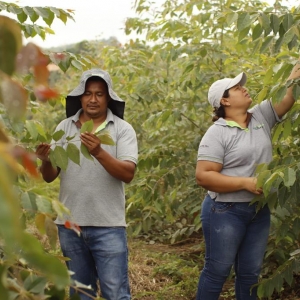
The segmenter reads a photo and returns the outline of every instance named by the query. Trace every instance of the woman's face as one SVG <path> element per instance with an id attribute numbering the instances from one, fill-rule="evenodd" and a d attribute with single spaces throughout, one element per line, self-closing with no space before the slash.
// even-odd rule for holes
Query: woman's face
<path id="1" fill-rule="evenodd" d="M 225 99 L 230 103 L 230 106 L 240 108 L 248 108 L 252 102 L 252 100 L 246 88 L 238 84 L 238 85 L 235 86 L 229 89 L 229 97 Z"/>

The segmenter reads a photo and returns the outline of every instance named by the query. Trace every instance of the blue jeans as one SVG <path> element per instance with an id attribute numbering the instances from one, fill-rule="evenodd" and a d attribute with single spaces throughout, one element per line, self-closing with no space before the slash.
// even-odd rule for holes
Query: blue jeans
<path id="1" fill-rule="evenodd" d="M 256 212 L 256 204 L 250 206 L 248 202 L 244 203 L 232 202 L 228 203 L 220 202 L 215 202 L 208 194 L 203 201 L 201 215 L 202 225 L 206 246 L 205 264 L 200 277 L 196 300 L 217 300 L 222 290 L 223 285 L 229 274 L 233 265 L 235 269 L 235 291 L 237 300 L 253 300 L 257 299 L 257 288 L 250 288 L 259 281 L 258 280 L 268 239 L 270 224 L 270 212 L 267 206 Z"/>
<path id="2" fill-rule="evenodd" d="M 58 230 L 61 247 L 64 256 L 71 259 L 66 262 L 69 270 L 75 273 L 71 278 L 86 285 L 91 285 L 92 290 L 85 289 L 83 293 L 79 293 L 81 300 L 92 300 L 86 293 L 96 298 L 97 282 L 99 280 L 102 297 L 108 300 L 126 300 L 130 299 L 130 294 L 128 274 L 128 254 L 126 232 L 125 227 L 97 227 L 85 226 L 81 227 L 81 233 L 79 237 L 73 230 L 67 229 L 62 225 L 58 225 Z M 71 287 L 70 296 L 77 292 Z"/>

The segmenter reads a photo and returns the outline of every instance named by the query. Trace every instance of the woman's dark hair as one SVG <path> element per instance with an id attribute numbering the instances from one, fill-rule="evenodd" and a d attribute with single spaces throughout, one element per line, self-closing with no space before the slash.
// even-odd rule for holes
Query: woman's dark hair
<path id="1" fill-rule="evenodd" d="M 221 104 L 219 108 L 217 108 L 215 107 L 213 112 L 214 114 L 213 118 L 212 119 L 213 122 L 217 121 L 220 118 L 225 118 L 225 110 L 223 105 Z M 225 90 L 224 94 L 223 94 L 222 98 L 228 98 L 229 96 L 229 89 Z"/>

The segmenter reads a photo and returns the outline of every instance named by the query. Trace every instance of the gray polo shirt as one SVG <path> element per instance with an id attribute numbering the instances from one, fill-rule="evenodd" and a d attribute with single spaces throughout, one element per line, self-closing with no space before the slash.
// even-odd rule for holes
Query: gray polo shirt
<path id="1" fill-rule="evenodd" d="M 81 153 L 80 158 L 80 165 L 75 164 L 70 159 L 66 171 L 61 170 L 60 175 L 60 187 L 59 200 L 71 211 L 71 216 L 67 215 L 58 217 L 56 221 L 57 224 L 64 224 L 65 220 L 69 220 L 76 223 L 80 226 L 100 226 L 105 227 L 122 226 L 126 226 L 125 217 L 125 201 L 124 182 L 120 181 L 109 174 L 96 159 L 92 160 L 87 159 Z M 116 116 L 108 109 L 106 129 L 107 129 L 115 142 L 116 146 L 102 145 L 100 146 L 113 156 L 120 160 L 126 160 L 131 161 L 137 164 L 138 152 L 137 141 L 135 132 L 133 128 L 130 124 Z M 80 129 L 76 124 L 79 120 L 80 110 L 72 117 L 65 119 L 57 126 L 56 131 L 62 130 L 66 133 L 57 144 L 67 148 L 66 137 L 75 136 L 71 142 L 80 148 Z"/>
<path id="2" fill-rule="evenodd" d="M 269 163 L 272 159 L 271 128 L 280 120 L 275 111 L 270 101 L 266 100 L 260 104 L 255 106 L 249 110 L 252 115 L 247 129 L 242 129 L 236 122 L 228 122 L 222 118 L 218 120 L 207 130 L 200 143 L 198 153 L 198 160 L 203 160 L 221 163 L 223 167 L 220 173 L 228 176 L 245 177 L 250 177 L 254 176 L 257 165 L 264 163 Z M 225 202 L 249 202 L 254 198 L 254 194 L 245 190 L 226 193 L 216 193 L 208 190 L 208 192 L 212 198 L 216 198 L 216 201 Z"/>

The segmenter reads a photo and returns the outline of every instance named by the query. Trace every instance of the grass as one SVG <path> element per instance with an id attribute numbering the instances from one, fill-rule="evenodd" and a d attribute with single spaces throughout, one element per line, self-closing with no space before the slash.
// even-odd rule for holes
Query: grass
<path id="1" fill-rule="evenodd" d="M 175 246 L 156 244 L 149 244 L 141 240 L 129 239 L 129 273 L 131 285 L 132 297 L 133 300 L 141 299 L 148 300 L 159 300 L 168 299 L 172 294 L 172 299 L 185 300 L 190 299 L 194 299 L 199 276 L 199 256 L 195 254 L 195 243 L 191 244 L 181 245 L 180 249 Z"/>

